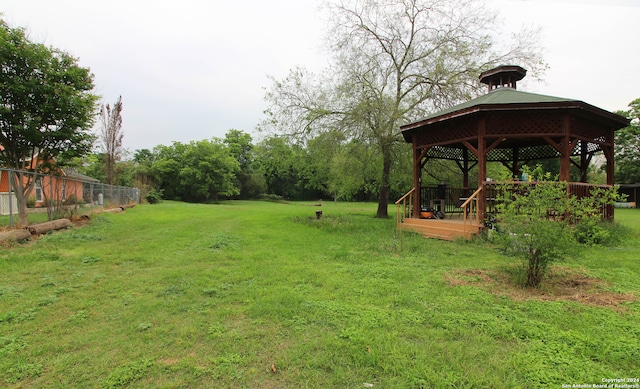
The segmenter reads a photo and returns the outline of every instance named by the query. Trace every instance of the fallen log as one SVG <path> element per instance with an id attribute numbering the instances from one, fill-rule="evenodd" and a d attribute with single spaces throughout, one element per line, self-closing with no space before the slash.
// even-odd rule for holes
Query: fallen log
<path id="1" fill-rule="evenodd" d="M 119 213 L 124 211 L 125 210 L 121 207 L 119 207 L 115 208 L 107 209 L 103 210 L 103 212 L 108 213 Z"/>
<path id="2" fill-rule="evenodd" d="M 136 206 L 136 203 L 128 203 L 130 204 L 122 205 L 121 207 L 126 210 L 127 209 L 132 208 Z"/>
<path id="3" fill-rule="evenodd" d="M 23 229 L 16 229 L 18 230 L 13 230 L 5 232 L 0 232 L 0 243 L 12 241 L 18 242 L 29 239 L 31 235 L 30 231 Z"/>
<path id="4" fill-rule="evenodd" d="M 59 219 L 43 223 L 31 225 L 25 228 L 33 235 L 37 235 L 49 232 L 50 231 L 62 229 L 72 226 L 71 220 L 62 218 L 64 219 Z"/>

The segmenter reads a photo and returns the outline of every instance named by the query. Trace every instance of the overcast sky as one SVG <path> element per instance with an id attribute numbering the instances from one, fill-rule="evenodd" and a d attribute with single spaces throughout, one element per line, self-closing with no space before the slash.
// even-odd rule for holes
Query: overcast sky
<path id="1" fill-rule="evenodd" d="M 270 85 L 269 75 L 281 80 L 296 65 L 320 72 L 328 62 L 321 46 L 326 27 L 320 18 L 317 0 L 195 0 L 167 1 L 113 0 L 106 2 L 83 0 L 0 0 L 0 11 L 9 25 L 27 27 L 31 39 L 66 51 L 79 58 L 81 66 L 90 67 L 95 76 L 96 88 L 104 103 L 112 104 L 122 94 L 124 146 L 131 151 L 158 145 L 222 137 L 231 128 L 254 134 L 254 129 L 262 118 L 264 89 Z M 625 109 L 630 102 L 640 96 L 640 0 L 492 0 L 504 21 L 505 35 L 517 31 L 523 26 L 538 25 L 542 27 L 545 58 L 550 67 L 542 82 L 526 82 L 526 91 L 581 100 L 611 111 Z"/>

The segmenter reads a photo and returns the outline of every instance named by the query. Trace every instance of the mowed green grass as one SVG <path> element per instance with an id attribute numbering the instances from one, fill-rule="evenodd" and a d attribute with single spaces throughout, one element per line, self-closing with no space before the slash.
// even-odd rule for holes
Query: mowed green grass
<path id="1" fill-rule="evenodd" d="M 34 242 L 2 249 L 0 253 L 0 387 L 281 388 L 362 388 L 372 384 L 374 388 L 510 388 L 559 387 L 563 384 L 602 384 L 602 378 L 640 377 L 640 304 L 637 300 L 614 307 L 593 305 L 572 301 L 513 298 L 482 286 L 470 275 L 467 283 L 451 284 L 449 275 L 475 271 L 504 272 L 512 268 L 512 261 L 484 242 L 450 242 L 428 240 L 411 233 L 396 235 L 394 220 L 373 219 L 375 204 L 333 204 L 244 202 L 204 205 L 164 202 L 157 205 L 141 205 L 120 214 L 95 216 L 90 225 L 45 236 Z M 640 296 L 640 210 L 616 210 L 617 220 L 635 231 L 620 247 L 582 249 L 561 266 L 603 280 L 605 292 Z M 323 220 L 314 220 L 317 209 L 323 209 Z"/>

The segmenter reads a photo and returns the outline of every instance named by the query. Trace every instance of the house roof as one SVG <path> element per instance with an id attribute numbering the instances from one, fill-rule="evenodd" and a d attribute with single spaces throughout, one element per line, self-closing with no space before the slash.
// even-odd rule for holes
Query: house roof
<path id="1" fill-rule="evenodd" d="M 94 178 L 77 172 L 73 170 L 63 170 L 64 175 L 67 177 L 76 179 L 88 182 L 98 183 L 100 182 L 99 180 Z"/>

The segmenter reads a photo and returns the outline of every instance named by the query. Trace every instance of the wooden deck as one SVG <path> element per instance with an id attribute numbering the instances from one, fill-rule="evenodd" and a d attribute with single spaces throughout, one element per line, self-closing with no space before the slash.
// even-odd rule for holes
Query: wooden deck
<path id="1" fill-rule="evenodd" d="M 428 238 L 433 238 L 445 240 L 466 239 L 470 239 L 481 231 L 482 226 L 467 222 L 466 227 L 462 217 L 453 217 L 442 219 L 425 219 L 405 218 L 402 223 L 398 224 L 397 228 L 419 233 Z"/>

